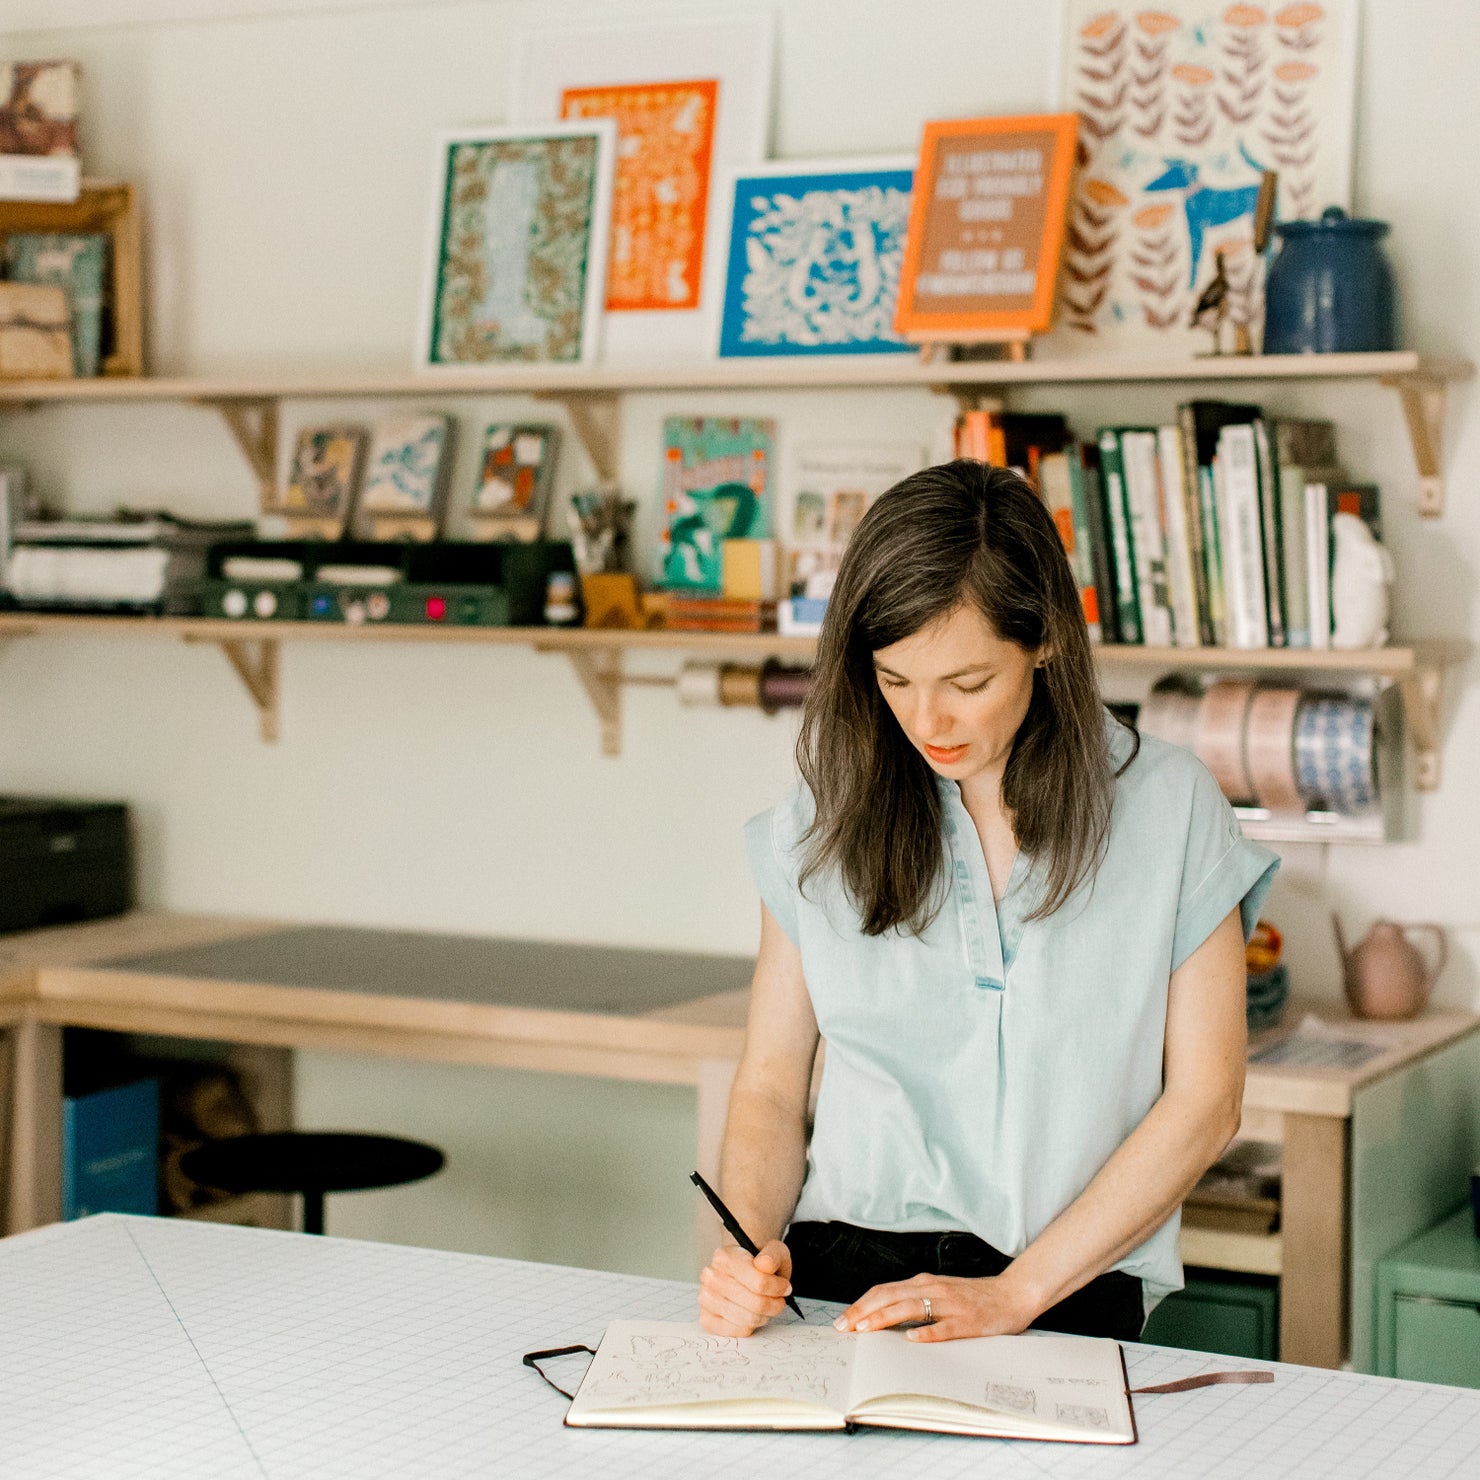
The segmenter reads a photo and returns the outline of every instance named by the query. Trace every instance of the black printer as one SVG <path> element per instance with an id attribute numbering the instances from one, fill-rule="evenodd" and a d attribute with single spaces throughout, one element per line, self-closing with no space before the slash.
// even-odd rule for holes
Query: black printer
<path id="1" fill-rule="evenodd" d="M 0 931 L 11 931 L 122 914 L 133 903 L 133 872 L 128 810 L 124 803 L 0 795 Z"/>

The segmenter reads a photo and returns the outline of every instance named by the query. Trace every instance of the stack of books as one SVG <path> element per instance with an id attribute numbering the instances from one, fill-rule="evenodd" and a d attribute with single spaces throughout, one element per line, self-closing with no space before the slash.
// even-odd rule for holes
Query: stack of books
<path id="1" fill-rule="evenodd" d="M 1330 421 L 1267 417 L 1259 405 L 1206 401 L 1184 403 L 1170 426 L 1104 426 L 1092 443 L 1070 440 L 1061 417 L 968 411 L 957 428 L 957 453 L 1016 468 L 1035 483 L 1052 513 L 1074 571 L 1092 641 L 1153 646 L 1258 648 L 1331 646 L 1331 520 L 1338 511 L 1357 515 L 1381 538 L 1379 489 L 1347 480 L 1338 463 L 1334 429 Z"/>
<path id="2" fill-rule="evenodd" d="M 671 590 L 667 593 L 665 605 L 665 624 L 669 629 L 708 632 L 757 633 L 776 631 L 776 601 L 753 600 Z"/>

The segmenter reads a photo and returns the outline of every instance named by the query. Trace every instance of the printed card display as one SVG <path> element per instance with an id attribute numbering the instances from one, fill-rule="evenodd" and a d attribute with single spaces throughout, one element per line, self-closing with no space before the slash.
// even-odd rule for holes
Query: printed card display
<path id="1" fill-rule="evenodd" d="M 723 270 L 717 349 L 721 357 L 909 352 L 912 346 L 894 327 L 910 207 L 914 160 L 905 155 L 883 159 L 788 162 L 751 167 L 731 174 L 724 200 L 728 230 L 726 249 L 716 257 Z"/>
<path id="2" fill-rule="evenodd" d="M 1050 328 L 1077 135 L 1077 119 L 1074 113 L 927 122 L 915 181 L 896 327 L 911 340 L 961 342 L 1025 338 Z"/>
<path id="3" fill-rule="evenodd" d="M 54 60 L 34 62 L 0 62 L 0 199 L 63 202 L 77 201 L 81 189 L 78 134 L 80 65 L 76 61 Z"/>
<path id="4" fill-rule="evenodd" d="M 517 538 L 528 542 L 539 538 L 553 481 L 559 434 L 557 428 L 545 425 L 496 423 L 487 427 L 472 510 L 482 538 Z"/>
<path id="5" fill-rule="evenodd" d="M 328 537 L 338 537 L 347 526 L 359 480 L 367 438 L 363 427 L 340 425 L 302 428 L 298 434 L 290 476 L 281 506 L 268 512 L 284 515 L 290 524 L 309 524 Z"/>
<path id="6" fill-rule="evenodd" d="M 666 522 L 663 543 L 663 580 L 670 588 L 718 593 L 723 589 L 722 542 L 728 538 L 762 539 L 769 536 L 772 469 L 775 427 L 769 419 L 745 419 L 670 417 L 664 421 L 663 492 Z"/>
<path id="7" fill-rule="evenodd" d="M 449 470 L 453 425 L 452 418 L 442 413 L 393 417 L 377 424 L 373 430 L 359 506 L 375 537 L 392 537 L 401 533 L 418 532 L 429 538 L 434 536 L 443 511 L 446 477 Z"/>
<path id="8" fill-rule="evenodd" d="M 717 79 L 567 89 L 562 95 L 562 118 L 612 118 L 617 123 L 618 139 L 608 254 L 606 306 L 608 311 L 696 309 L 699 305 L 713 142 L 719 85 Z"/>
<path id="9" fill-rule="evenodd" d="M 526 129 L 482 130 L 445 137 L 440 147 L 442 182 L 435 222 L 435 248 L 418 355 L 423 367 L 478 366 L 503 362 L 588 362 L 595 357 L 604 287 L 615 125 L 607 119 Z"/>

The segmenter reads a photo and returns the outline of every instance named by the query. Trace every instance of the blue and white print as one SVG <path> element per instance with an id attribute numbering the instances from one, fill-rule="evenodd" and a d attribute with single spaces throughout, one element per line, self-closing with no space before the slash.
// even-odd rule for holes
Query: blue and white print
<path id="1" fill-rule="evenodd" d="M 751 172 L 735 178 L 719 344 L 720 357 L 909 352 L 913 347 L 894 332 L 893 324 L 909 214 L 913 167 L 832 167 L 795 167 L 784 173 Z"/>

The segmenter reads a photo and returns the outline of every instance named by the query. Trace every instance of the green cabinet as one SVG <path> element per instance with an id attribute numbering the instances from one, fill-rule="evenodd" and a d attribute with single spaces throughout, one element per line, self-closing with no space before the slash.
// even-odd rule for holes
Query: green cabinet
<path id="1" fill-rule="evenodd" d="M 1473 1215 L 1468 1206 L 1378 1262 L 1376 1298 L 1377 1366 L 1379 1373 L 1402 1378 L 1480 1388 L 1480 1239 L 1475 1236 Z"/>
<path id="2" fill-rule="evenodd" d="M 1278 1359 L 1278 1282 L 1272 1278 L 1208 1270 L 1187 1270 L 1185 1289 L 1168 1296 L 1152 1313 L 1140 1338 L 1147 1343 L 1263 1360 Z"/>

